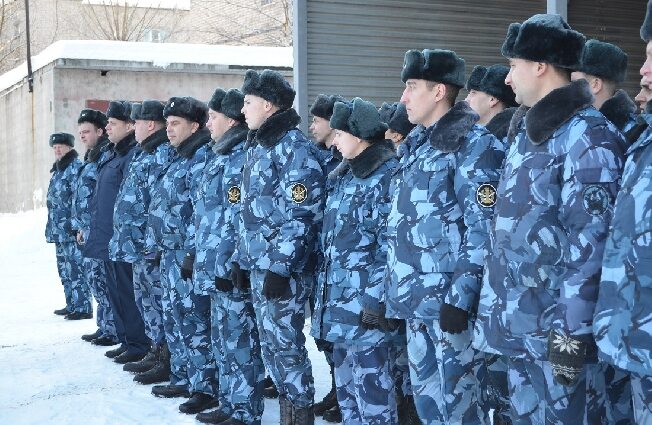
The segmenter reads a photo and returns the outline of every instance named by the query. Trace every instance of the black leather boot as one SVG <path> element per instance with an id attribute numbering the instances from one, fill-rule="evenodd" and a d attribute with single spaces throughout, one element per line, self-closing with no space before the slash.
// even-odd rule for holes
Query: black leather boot
<path id="1" fill-rule="evenodd" d="M 204 410 L 216 407 L 218 406 L 218 401 L 211 395 L 203 393 L 193 393 L 191 397 L 186 402 L 182 403 L 179 407 L 179 411 L 183 413 L 190 414 L 196 414 Z"/>

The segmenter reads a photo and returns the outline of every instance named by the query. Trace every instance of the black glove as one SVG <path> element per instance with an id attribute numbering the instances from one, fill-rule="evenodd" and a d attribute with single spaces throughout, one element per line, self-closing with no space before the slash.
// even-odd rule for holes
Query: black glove
<path id="1" fill-rule="evenodd" d="M 318 349 L 320 351 L 328 353 L 332 353 L 333 351 L 333 343 L 322 339 L 316 338 L 315 341 L 316 346 Z"/>
<path id="2" fill-rule="evenodd" d="M 553 330 L 550 332 L 548 342 L 548 359 L 551 364 L 554 380 L 559 384 L 565 386 L 571 386 L 576 383 L 585 363 L 586 349 L 586 343 Z"/>
<path id="3" fill-rule="evenodd" d="M 232 285 L 240 290 L 245 291 L 249 290 L 251 286 L 250 283 L 250 277 L 248 271 L 240 268 L 239 264 L 237 262 L 233 262 L 232 264 L 231 277 Z"/>
<path id="4" fill-rule="evenodd" d="M 189 251 L 184 258 L 181 265 L 181 277 L 187 280 L 192 278 L 195 257 L 195 253 Z"/>
<path id="5" fill-rule="evenodd" d="M 220 291 L 223 292 L 232 292 L 234 288 L 234 286 L 231 280 L 230 280 L 217 277 L 215 279 L 215 288 Z"/>
<path id="6" fill-rule="evenodd" d="M 440 327 L 442 331 L 452 334 L 458 334 L 467 330 L 468 328 L 469 313 L 464 310 L 446 303 L 441 305 L 440 312 Z"/>
<path id="7" fill-rule="evenodd" d="M 290 293 L 289 277 L 284 277 L 270 271 L 267 271 L 266 275 L 265 275 L 262 293 L 268 299 L 277 299 L 282 297 Z"/>
<path id="8" fill-rule="evenodd" d="M 160 267 L 161 261 L 161 252 L 156 252 L 155 256 L 154 258 L 150 260 L 155 267 Z"/>

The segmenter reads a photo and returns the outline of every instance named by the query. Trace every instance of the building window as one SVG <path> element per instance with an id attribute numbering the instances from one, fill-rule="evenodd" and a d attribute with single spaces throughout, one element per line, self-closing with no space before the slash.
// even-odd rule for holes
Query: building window
<path id="1" fill-rule="evenodd" d="M 190 10 L 190 0 L 82 0 L 82 4 L 112 6 L 124 6 L 144 8 L 171 9 L 184 10 Z"/>
<path id="2" fill-rule="evenodd" d="M 142 41 L 147 42 L 161 43 L 165 42 L 168 36 L 168 32 L 163 30 L 157 29 L 145 29 L 143 33 Z"/>

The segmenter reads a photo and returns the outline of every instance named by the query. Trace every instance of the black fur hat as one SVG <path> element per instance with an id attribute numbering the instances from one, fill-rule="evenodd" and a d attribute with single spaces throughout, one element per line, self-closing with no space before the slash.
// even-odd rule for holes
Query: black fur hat
<path id="1" fill-rule="evenodd" d="M 640 29 L 640 35 L 641 39 L 647 43 L 652 39 L 652 0 L 649 0 L 647 6 L 645 18 L 643 23 Z"/>
<path id="2" fill-rule="evenodd" d="M 593 39 L 586 42 L 583 49 L 579 66 L 576 70 L 595 76 L 620 83 L 625 80 L 628 61 L 628 56 L 622 49 L 615 45 L 597 40 Z"/>
<path id="3" fill-rule="evenodd" d="M 97 128 L 105 129 L 108 120 L 106 115 L 100 111 L 92 109 L 83 109 L 80 113 L 77 123 L 80 124 L 84 122 L 88 122 L 92 124 Z"/>
<path id="4" fill-rule="evenodd" d="M 54 133 L 50 135 L 49 142 L 49 146 L 52 147 L 56 144 L 60 144 L 69 146 L 74 148 L 74 143 L 75 137 L 71 134 L 62 132 L 60 133 Z"/>
<path id="5" fill-rule="evenodd" d="M 254 70 L 247 70 L 242 88 L 243 95 L 252 95 L 260 97 L 274 104 L 282 110 L 291 108 L 295 97 L 295 91 L 289 83 L 279 72 L 265 69 L 260 73 Z"/>
<path id="6" fill-rule="evenodd" d="M 137 120 L 160 121 L 165 121 L 165 118 L 163 116 L 164 104 L 157 100 L 145 100 L 141 103 L 136 103 L 132 104 L 131 118 L 133 121 Z"/>
<path id="7" fill-rule="evenodd" d="M 127 122 L 133 122 L 130 117 L 131 111 L 131 103 L 126 101 L 110 101 L 106 114 L 107 118 L 112 118 Z"/>
<path id="8" fill-rule="evenodd" d="M 379 110 L 381 120 L 387 124 L 388 128 L 406 137 L 415 126 L 408 119 L 406 108 L 404 104 L 397 102 L 392 104 L 386 103 L 382 104 Z"/>
<path id="9" fill-rule="evenodd" d="M 480 88 L 480 84 L 487 71 L 487 67 L 480 65 L 474 67 L 470 74 L 465 87 L 469 91 L 474 90 L 478 91 L 482 91 Z"/>
<path id="10" fill-rule="evenodd" d="M 522 23 L 513 23 L 509 25 L 506 38 L 501 49 L 503 56 L 510 58 L 518 58 L 533 61 L 549 63 L 560 68 L 576 69 L 579 62 L 585 38 L 582 34 L 572 29 L 560 15 L 554 14 L 538 14 L 531 17 Z"/>
<path id="11" fill-rule="evenodd" d="M 244 116 L 241 111 L 244 103 L 244 94 L 238 89 L 229 89 L 227 92 L 220 88 L 217 88 L 207 106 L 214 111 L 219 112 L 230 118 L 231 118 L 240 122 L 244 122 Z"/>
<path id="12" fill-rule="evenodd" d="M 354 136 L 367 141 L 382 140 L 388 127 L 381 119 L 378 110 L 374 104 L 359 98 L 355 98 L 350 102 L 336 102 L 333 109 L 333 114 L 330 120 L 330 127 L 339 130 L 344 131 Z"/>
<path id="13" fill-rule="evenodd" d="M 495 64 L 489 67 L 486 72 L 480 83 L 480 91 L 484 92 L 497 98 L 504 103 L 506 107 L 511 107 L 516 105 L 515 94 L 511 87 L 504 83 L 510 68 L 503 65 Z"/>
<path id="14" fill-rule="evenodd" d="M 344 102 L 346 101 L 342 96 L 338 95 L 331 95 L 319 94 L 316 98 L 310 110 L 310 114 L 327 120 L 331 120 L 330 119 L 333 113 L 333 107 L 336 102 Z"/>
<path id="15" fill-rule="evenodd" d="M 401 74 L 401 78 L 404 83 L 409 79 L 420 79 L 463 87 L 465 82 L 465 61 L 454 52 L 449 50 L 435 49 L 426 49 L 422 51 L 414 50 L 407 51 L 405 55 L 403 68 Z"/>
<path id="16" fill-rule="evenodd" d="M 205 126 L 208 116 L 208 108 L 206 104 L 192 97 L 171 97 L 165 106 L 163 112 L 163 117 L 174 116 L 181 117 L 193 122 L 197 122 L 199 124 L 199 128 L 203 128 Z"/>

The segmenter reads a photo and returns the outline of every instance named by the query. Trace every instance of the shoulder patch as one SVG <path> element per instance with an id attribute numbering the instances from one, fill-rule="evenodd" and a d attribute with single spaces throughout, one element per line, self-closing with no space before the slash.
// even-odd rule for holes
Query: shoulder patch
<path id="1" fill-rule="evenodd" d="M 292 199 L 295 203 L 299 204 L 303 202 L 307 199 L 307 189 L 305 185 L 301 183 L 296 183 L 292 186 L 291 191 L 291 195 Z"/>
<path id="2" fill-rule="evenodd" d="M 492 184 L 488 183 L 484 183 L 479 186 L 476 193 L 476 198 L 477 202 L 480 206 L 489 208 L 494 206 L 496 203 L 497 194 L 496 193 L 496 188 Z"/>
<path id="3" fill-rule="evenodd" d="M 589 214 L 595 216 L 603 215 L 608 209 L 610 201 L 610 196 L 607 190 L 601 185 L 594 184 L 592 185 L 588 185 L 583 191 L 583 195 L 582 200 L 585 211 Z"/>
<path id="4" fill-rule="evenodd" d="M 228 200 L 231 204 L 235 204 L 240 202 L 241 198 L 241 191 L 239 187 L 237 186 L 231 186 L 228 190 Z"/>

